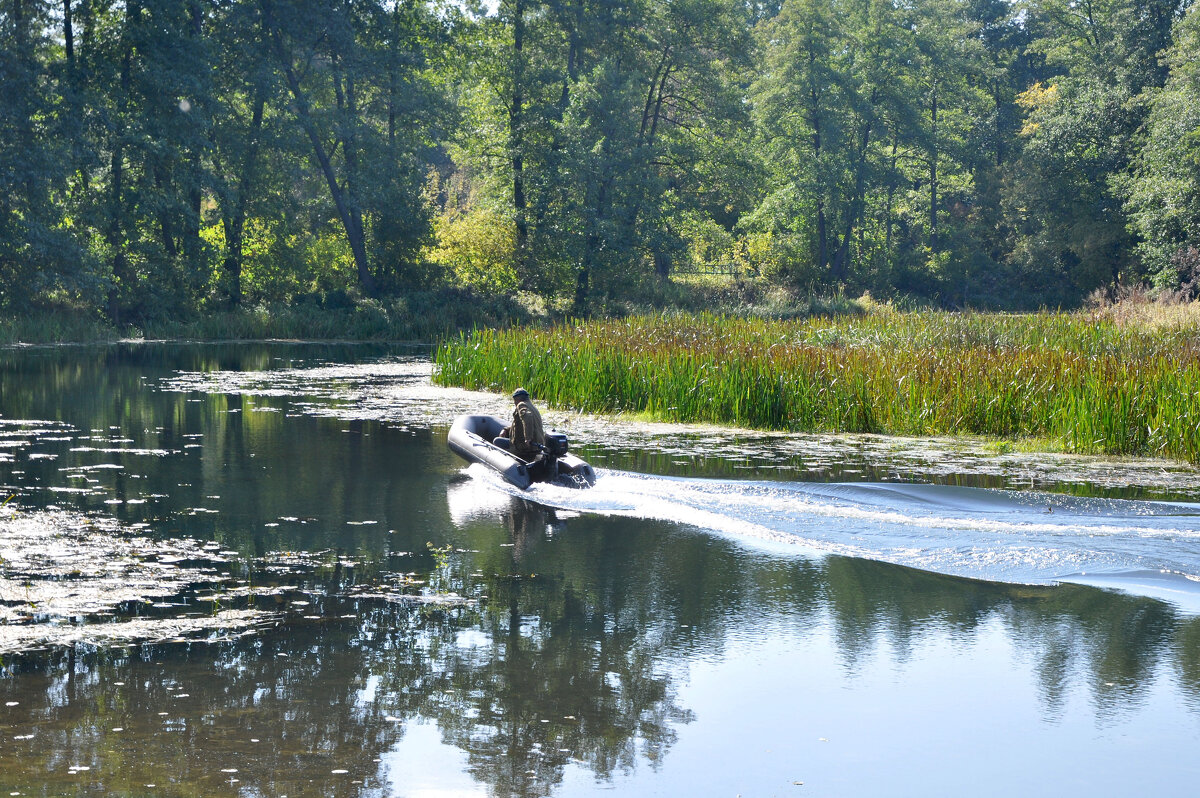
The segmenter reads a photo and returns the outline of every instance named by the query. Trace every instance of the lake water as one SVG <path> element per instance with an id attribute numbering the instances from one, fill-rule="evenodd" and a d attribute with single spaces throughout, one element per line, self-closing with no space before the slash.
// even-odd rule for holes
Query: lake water
<path id="1" fill-rule="evenodd" d="M 600 475 L 593 490 L 513 489 L 446 450 L 445 431 L 459 412 L 507 412 L 504 396 L 433 387 L 422 351 L 388 346 L 278 343 L 150 344 L 0 349 L 0 542 L 0 795 L 249 796 L 1003 796 L 1191 794 L 1200 776 L 1200 471 L 1179 464 L 1004 453 L 994 447 L 920 440 L 733 432 L 544 413 Z"/>

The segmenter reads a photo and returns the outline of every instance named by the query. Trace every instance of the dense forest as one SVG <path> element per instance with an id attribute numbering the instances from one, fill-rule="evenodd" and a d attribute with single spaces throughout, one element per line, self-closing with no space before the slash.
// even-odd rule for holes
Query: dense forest
<path id="1" fill-rule="evenodd" d="M 333 303 L 454 287 L 484 294 L 537 296 L 577 314 L 683 274 L 722 273 L 794 290 L 917 300 L 949 307 L 1068 307 L 1121 286 L 1146 285 L 1187 297 L 1200 289 L 1200 17 L 1185 0 L 500 0 L 498 5 L 431 0 L 0 0 L 0 311 L 82 307 L 116 324 L 289 302 Z"/>

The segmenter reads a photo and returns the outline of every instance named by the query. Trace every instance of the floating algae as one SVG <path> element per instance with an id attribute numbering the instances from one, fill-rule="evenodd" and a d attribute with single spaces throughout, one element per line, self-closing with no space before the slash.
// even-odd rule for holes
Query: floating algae
<path id="1" fill-rule="evenodd" d="M 0 625 L 0 655 L 48 647 L 70 646 L 79 644 L 108 647 L 140 643 L 184 642 L 198 640 L 213 642 L 228 640 L 274 622 L 272 613 L 249 609 L 219 611 L 215 614 L 172 618 L 138 618 L 108 623 L 55 625 L 47 623 L 14 626 Z"/>
<path id="2" fill-rule="evenodd" d="M 23 511 L 9 504 L 0 515 L 0 655 L 79 644 L 103 647 L 143 643 L 227 640 L 300 615 L 314 600 L 343 598 L 353 601 L 404 603 L 417 607 L 434 605 L 446 608 L 475 607 L 477 603 L 456 593 L 427 591 L 422 581 L 385 575 L 382 581 L 349 585 L 330 593 L 328 584 L 319 589 L 304 586 L 304 575 L 335 569 L 355 570 L 361 562 L 325 549 L 313 552 L 271 552 L 247 560 L 215 543 L 186 538 L 155 540 L 140 534 L 147 524 L 124 525 L 110 517 L 57 510 Z M 252 583 L 242 580 L 243 568 L 250 568 Z M 294 582 L 259 581 L 271 575 Z M 302 615 L 313 620 L 325 615 Z"/>
<path id="3" fill-rule="evenodd" d="M 229 579 L 219 567 L 224 559 L 196 540 L 152 540 L 138 535 L 110 518 L 85 516 L 64 511 L 10 512 L 0 518 L 0 655 L 40 647 L 78 644 L 109 645 L 199 638 L 212 639 L 238 634 L 274 620 L 276 615 L 255 609 L 226 609 L 201 614 L 129 617 L 129 608 L 176 606 L 194 610 L 185 602 L 170 601 L 202 585 L 222 582 Z"/>

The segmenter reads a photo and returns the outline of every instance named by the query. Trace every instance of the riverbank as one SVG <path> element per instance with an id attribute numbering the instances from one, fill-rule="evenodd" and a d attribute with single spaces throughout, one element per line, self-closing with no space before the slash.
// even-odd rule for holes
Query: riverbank
<path id="1" fill-rule="evenodd" d="M 293 340 L 412 341 L 431 343 L 477 328 L 506 328 L 516 326 L 545 326 L 569 317 L 568 306 L 551 304 L 537 295 L 521 292 L 513 296 L 497 296 L 459 288 L 444 288 L 375 299 L 341 292 L 308 295 L 291 303 L 268 306 L 199 309 L 184 315 L 147 310 L 143 318 L 126 324 L 113 324 L 97 310 L 71 307 L 37 308 L 0 319 L 0 345 L 104 342 L 130 339 L 206 341 L 288 339 Z M 660 312 L 691 314 L 707 311 L 738 317 L 784 319 L 863 314 L 873 305 L 869 300 L 854 300 L 843 295 L 823 296 L 795 295 L 771 286 L 762 280 L 738 279 L 720 275 L 683 275 L 645 289 L 637 301 L 626 301 L 597 308 L 596 318 L 654 314 Z"/>
<path id="2" fill-rule="evenodd" d="M 284 306 L 226 309 L 180 317 L 156 317 L 131 325 L 115 325 L 93 312 L 63 308 L 33 311 L 28 314 L 0 319 L 0 344 L 28 344 L 101 342 L 128 339 L 181 340 L 260 340 L 271 339 L 382 341 L 433 341 L 476 327 L 505 327 L 535 323 L 542 315 L 516 299 L 483 296 L 469 291 L 446 289 L 383 299 L 355 298 L 342 295 L 318 297 Z"/>
<path id="3" fill-rule="evenodd" d="M 983 436 L 996 439 L 998 447 L 1031 448 L 1087 454 L 1148 456 L 1200 463 L 1200 307 L 1196 303 L 1135 314 L 1130 310 L 1020 315 L 930 312 L 902 313 L 879 307 L 864 315 L 784 321 L 753 320 L 711 315 L 649 316 L 530 329 L 480 330 L 444 343 L 435 353 L 435 381 L 476 389 L 507 390 L 520 384 L 548 403 L 589 412 L 632 413 L 648 419 L 733 425 L 766 430 L 923 436 Z"/>
<path id="4" fill-rule="evenodd" d="M 716 424 L 770 430 L 922 436 L 981 436 L 992 439 L 997 451 L 1046 451 L 1158 457 L 1200 463 L 1200 377 L 1200 303 L 1166 304 L 1132 300 L 1085 312 L 1014 315 L 994 313 L 904 312 L 863 299 L 798 299 L 756 293 L 752 287 L 694 286 L 663 299 L 673 311 L 635 313 L 623 319 L 580 323 L 552 322 L 553 312 L 533 301 L 487 297 L 460 291 L 429 292 L 385 301 L 329 297 L 280 308 L 242 309 L 118 329 L 93 316 L 60 310 L 0 320 L 0 344 L 90 342 L 137 338 L 161 340 L 266 340 L 447 341 L 436 354 L 438 380 L 463 387 L 503 390 L 522 383 L 541 398 L 559 406 L 654 420 Z M 720 315 L 689 311 L 705 304 L 724 309 Z"/>

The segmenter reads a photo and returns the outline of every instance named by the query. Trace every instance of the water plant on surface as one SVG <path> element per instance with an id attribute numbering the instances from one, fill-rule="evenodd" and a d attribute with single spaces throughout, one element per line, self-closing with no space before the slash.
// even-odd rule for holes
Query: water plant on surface
<path id="1" fill-rule="evenodd" d="M 1077 314 L 1052 313 L 1028 315 L 924 313 L 880 313 L 867 316 L 770 321 L 703 315 L 687 317 L 639 317 L 613 321 L 564 323 L 548 329 L 480 330 L 443 343 L 435 353 L 435 381 L 479 389 L 507 390 L 522 384 L 546 402 L 589 412 L 631 412 L 671 421 L 729 424 L 764 429 L 924 435 L 967 434 L 1009 439 L 1040 437 L 1076 452 L 1148 455 L 1200 462 L 1200 333 L 1191 327 L 1133 328 Z"/>
<path id="2" fill-rule="evenodd" d="M 447 593 L 452 581 L 450 556 L 454 548 L 449 544 L 439 547 L 430 542 L 426 542 L 426 546 L 434 560 L 434 568 L 430 573 L 428 579 L 429 586 L 434 595 Z"/>

